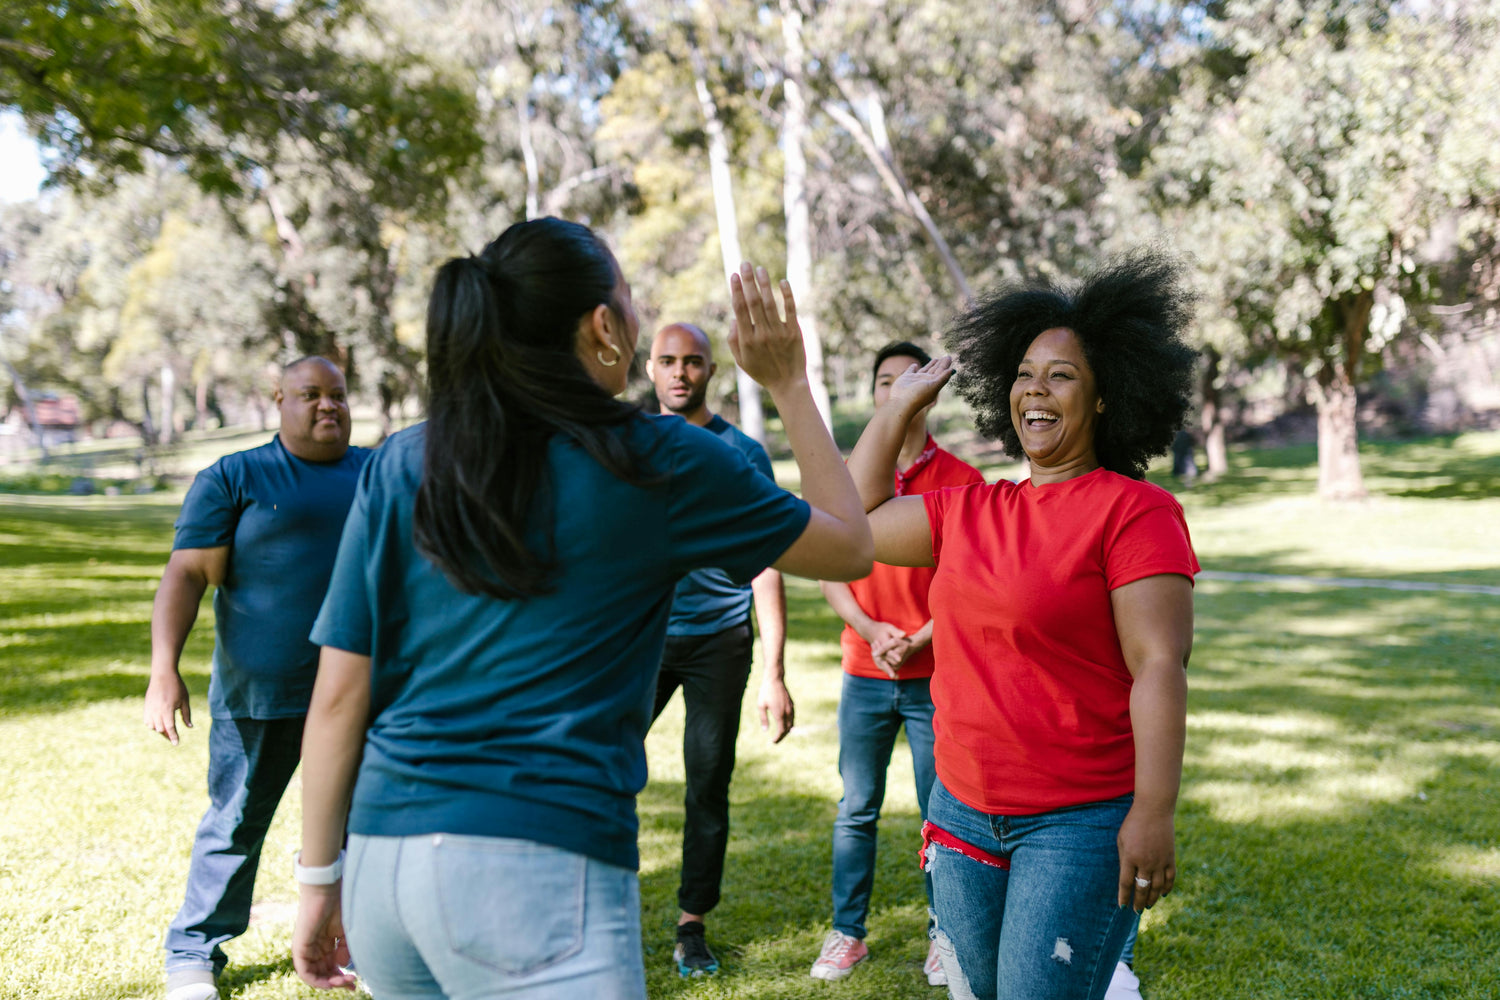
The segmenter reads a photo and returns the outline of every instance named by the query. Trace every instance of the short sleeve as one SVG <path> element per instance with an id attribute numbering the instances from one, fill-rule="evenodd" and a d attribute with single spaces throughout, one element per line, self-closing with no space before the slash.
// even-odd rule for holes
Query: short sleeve
<path id="1" fill-rule="evenodd" d="M 364 466 L 355 496 L 344 526 L 328 589 L 310 636 L 312 643 L 367 656 L 373 651 L 374 617 L 369 586 L 373 575 L 369 572 L 370 502 L 370 481 L 377 462 L 371 461 Z"/>
<path id="2" fill-rule="evenodd" d="M 173 549 L 190 549 L 213 548 L 228 545 L 233 541 L 242 510 L 236 491 L 231 485 L 229 471 L 223 459 L 197 474 L 185 498 L 175 526 Z"/>
<path id="3" fill-rule="evenodd" d="M 957 508 L 963 501 L 968 491 L 966 487 L 948 487 L 921 494 L 926 510 L 930 532 L 934 565 L 940 564 L 942 556 L 943 529 L 950 516 L 962 516 Z"/>
<path id="4" fill-rule="evenodd" d="M 751 445 L 747 453 L 750 460 L 755 469 L 768 480 L 775 482 L 775 477 L 773 467 L 766 450 L 758 443 L 751 440 Z"/>
<path id="5" fill-rule="evenodd" d="M 1112 590 L 1150 576 L 1166 574 L 1179 574 L 1192 579 L 1201 568 L 1193 551 L 1185 519 L 1180 507 L 1173 502 L 1154 504 L 1126 517 L 1108 541 L 1105 557 L 1106 586 Z"/>
<path id="6" fill-rule="evenodd" d="M 701 568 L 720 568 L 737 584 L 746 583 L 777 560 L 804 531 L 810 517 L 809 504 L 775 484 L 768 459 L 761 451 L 765 469 L 758 468 L 744 453 L 712 435 L 684 422 L 676 431 L 668 526 L 672 570 L 679 575 Z"/>

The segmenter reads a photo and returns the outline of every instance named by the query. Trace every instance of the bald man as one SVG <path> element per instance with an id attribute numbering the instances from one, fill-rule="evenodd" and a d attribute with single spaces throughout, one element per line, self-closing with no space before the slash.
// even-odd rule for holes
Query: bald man
<path id="1" fill-rule="evenodd" d="M 349 446 L 350 422 L 344 375 L 324 358 L 308 357 L 285 367 L 273 397 L 282 418 L 279 433 L 266 445 L 225 456 L 195 478 L 177 521 L 173 549 L 157 592 L 152 615 L 151 673 L 144 708 L 145 724 L 175 746 L 179 743 L 177 715 L 187 729 L 193 726 L 189 695 L 179 671 L 179 660 L 207 587 L 214 585 L 215 641 L 209 690 L 208 783 L 210 805 L 197 830 L 191 857 L 184 904 L 168 929 L 165 944 L 168 1000 L 210 1000 L 217 997 L 217 979 L 228 960 L 221 945 L 247 929 L 260 851 L 272 817 L 299 760 L 302 732 L 320 652 L 309 640 L 312 623 L 322 603 L 357 480 L 370 451 Z"/>
<path id="2" fill-rule="evenodd" d="M 686 778 L 684 830 L 679 905 L 681 909 L 673 957 L 683 977 L 712 975 L 719 967 L 705 940 L 705 915 L 718 903 L 729 829 L 729 787 L 734 765 L 742 699 L 749 679 L 752 657 L 751 606 L 760 625 L 765 671 L 757 702 L 761 724 L 778 743 L 792 727 L 795 707 L 784 683 L 785 593 L 780 573 L 768 568 L 747 587 L 734 584 L 721 570 L 698 570 L 681 580 L 674 595 L 654 710 L 658 716 L 680 685 L 685 704 L 684 759 Z M 710 410 L 706 402 L 708 384 L 716 370 L 708 336 L 695 325 L 680 323 L 663 327 L 652 340 L 649 370 L 660 406 L 736 447 L 767 479 L 774 479 L 769 457 L 759 444 Z"/>

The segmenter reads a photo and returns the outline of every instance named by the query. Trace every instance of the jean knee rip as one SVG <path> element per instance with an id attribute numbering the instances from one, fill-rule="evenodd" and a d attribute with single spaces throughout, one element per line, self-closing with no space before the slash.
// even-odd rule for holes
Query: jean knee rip
<path id="1" fill-rule="evenodd" d="M 1073 954 L 1073 950 L 1067 938 L 1058 937 L 1055 942 L 1051 957 L 1052 960 L 1066 965 L 1071 965 Z"/>
<path id="2" fill-rule="evenodd" d="M 934 938 L 938 951 L 941 965 L 947 977 L 952 1000 L 977 1000 L 968 980 L 960 966 L 952 942 L 939 927 L 934 933 Z"/>

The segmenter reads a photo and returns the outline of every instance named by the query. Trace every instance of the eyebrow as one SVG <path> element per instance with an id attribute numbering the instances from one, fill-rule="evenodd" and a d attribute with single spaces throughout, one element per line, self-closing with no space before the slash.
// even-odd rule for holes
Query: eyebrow
<path id="1" fill-rule="evenodd" d="M 1079 367 L 1077 363 L 1066 359 L 1051 359 L 1045 362 L 1039 362 L 1042 364 L 1064 364 L 1075 368 Z M 1019 364 L 1037 364 L 1040 363 L 1030 358 L 1023 358 Z"/>

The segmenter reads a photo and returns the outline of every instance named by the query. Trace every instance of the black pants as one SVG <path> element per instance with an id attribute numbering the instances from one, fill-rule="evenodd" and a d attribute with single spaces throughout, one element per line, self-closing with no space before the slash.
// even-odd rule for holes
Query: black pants
<path id="1" fill-rule="evenodd" d="M 686 782 L 681 878 L 678 897 L 680 910 L 694 914 L 707 914 L 719 900 L 729 828 L 729 786 L 733 771 L 742 700 L 751 669 L 753 635 L 748 622 L 717 633 L 699 636 L 668 636 L 660 669 L 653 718 L 653 722 L 679 686 L 683 688 L 686 713 L 683 747 Z"/>

